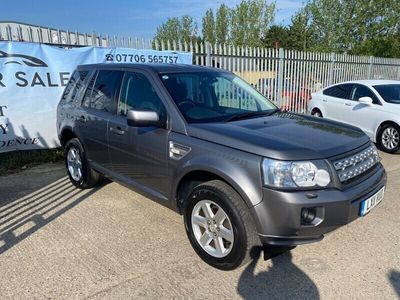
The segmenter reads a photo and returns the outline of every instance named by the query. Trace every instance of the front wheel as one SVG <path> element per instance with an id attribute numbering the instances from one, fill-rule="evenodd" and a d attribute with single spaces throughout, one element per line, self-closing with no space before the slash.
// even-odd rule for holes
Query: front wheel
<path id="1" fill-rule="evenodd" d="M 394 153 L 399 151 L 400 147 L 400 131 L 399 127 L 395 124 L 387 124 L 383 126 L 379 132 L 377 139 L 378 144 L 382 150 L 388 153 Z"/>
<path id="2" fill-rule="evenodd" d="M 194 249 L 201 258 L 207 263 L 216 268 L 224 270 L 231 270 L 236 268 L 250 260 L 250 252 L 253 247 L 261 245 L 249 210 L 240 196 L 234 189 L 224 182 L 218 180 L 214 180 L 199 185 L 194 189 L 189 197 L 184 216 L 186 232 L 191 243 Z"/>
<path id="3" fill-rule="evenodd" d="M 88 163 L 84 149 L 80 142 L 77 138 L 73 138 L 66 144 L 65 151 L 65 163 L 69 177 L 70 181 L 77 187 L 83 189 L 91 188 L 98 183 L 100 177 L 100 174 L 93 170 Z"/>

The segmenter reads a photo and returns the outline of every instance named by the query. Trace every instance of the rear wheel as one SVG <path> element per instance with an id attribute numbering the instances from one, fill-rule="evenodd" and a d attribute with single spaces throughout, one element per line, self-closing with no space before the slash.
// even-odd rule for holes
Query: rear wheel
<path id="1" fill-rule="evenodd" d="M 318 109 L 313 109 L 311 113 L 312 116 L 318 117 L 322 118 L 323 117 L 322 112 Z"/>
<path id="2" fill-rule="evenodd" d="M 69 177 L 70 181 L 77 187 L 83 189 L 91 188 L 96 185 L 100 178 L 100 174 L 93 170 L 90 166 L 87 160 L 85 152 L 80 142 L 77 138 L 73 138 L 67 142 L 65 149 L 65 163 Z"/>
<path id="3" fill-rule="evenodd" d="M 399 126 L 393 123 L 389 123 L 389 124 L 384 125 L 379 132 L 377 139 L 378 144 L 383 151 L 390 153 L 394 153 L 399 151 L 400 147 L 400 130 Z"/>
<path id="4" fill-rule="evenodd" d="M 250 260 L 250 252 L 253 247 L 261 245 L 251 216 L 249 210 L 240 196 L 232 187 L 221 181 L 217 180 L 213 180 L 196 186 L 187 200 L 188 202 L 184 213 L 185 226 L 188 237 L 194 249 L 203 260 L 212 266 L 224 270 L 231 270 L 236 268 Z"/>

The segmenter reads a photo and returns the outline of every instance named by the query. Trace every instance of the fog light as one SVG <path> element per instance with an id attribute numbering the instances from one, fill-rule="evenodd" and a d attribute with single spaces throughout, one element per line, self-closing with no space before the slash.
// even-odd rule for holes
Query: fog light
<path id="1" fill-rule="evenodd" d="M 312 224 L 316 217 L 316 208 L 302 208 L 301 213 L 301 225 L 308 225 Z"/>

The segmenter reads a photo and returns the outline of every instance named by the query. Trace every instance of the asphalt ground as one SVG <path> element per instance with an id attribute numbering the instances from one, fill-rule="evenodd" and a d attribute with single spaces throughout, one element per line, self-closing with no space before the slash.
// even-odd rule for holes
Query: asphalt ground
<path id="1" fill-rule="evenodd" d="M 134 299 L 138 298 L 177 299 L 230 299 L 234 298 L 255 299 L 400 299 L 400 186 L 400 155 L 381 154 L 388 174 L 388 182 L 384 201 L 366 216 L 330 234 L 322 242 L 297 247 L 290 252 L 267 261 L 260 258 L 237 270 L 226 272 L 215 269 L 204 263 L 193 251 L 186 237 L 181 216 L 116 183 L 106 183 L 94 189 L 82 191 L 74 188 L 69 182 L 62 164 L 48 164 L 39 166 L 11 175 L 0 177 L 0 299 Z"/>

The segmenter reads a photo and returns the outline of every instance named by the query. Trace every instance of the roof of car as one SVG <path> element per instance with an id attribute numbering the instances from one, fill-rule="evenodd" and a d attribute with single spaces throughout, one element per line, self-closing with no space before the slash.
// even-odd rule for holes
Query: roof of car
<path id="1" fill-rule="evenodd" d="M 342 82 L 334 84 L 334 85 L 341 84 L 352 83 L 356 83 L 363 84 L 369 86 L 381 85 L 394 84 L 400 84 L 400 81 L 396 80 L 355 80 L 351 81 Z"/>
<path id="2" fill-rule="evenodd" d="M 95 64 L 81 65 L 77 67 L 80 69 L 114 69 L 112 68 L 125 69 L 134 68 L 152 71 L 158 73 L 169 73 L 197 72 L 215 71 L 222 72 L 228 72 L 225 70 L 208 67 L 195 65 L 183 64 L 148 64 L 126 63 L 102 63 L 100 64 Z"/>

